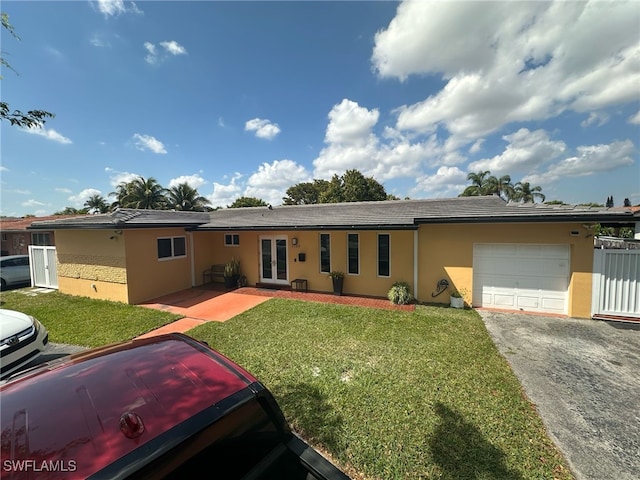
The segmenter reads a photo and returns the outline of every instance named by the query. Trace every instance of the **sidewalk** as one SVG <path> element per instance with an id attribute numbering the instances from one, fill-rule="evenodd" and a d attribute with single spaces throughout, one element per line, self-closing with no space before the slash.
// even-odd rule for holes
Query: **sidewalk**
<path id="1" fill-rule="evenodd" d="M 282 298 L 336 304 L 409 311 L 415 310 L 415 305 L 393 305 L 388 299 L 348 296 L 338 296 L 330 294 L 307 292 L 293 292 L 289 290 L 276 290 L 251 287 L 245 287 L 230 291 L 216 286 L 212 287 L 197 287 L 168 295 L 140 304 L 145 307 L 172 312 L 186 317 L 147 333 L 137 338 L 142 338 L 169 333 L 182 333 L 206 322 L 213 321 L 223 322 L 272 298 Z"/>

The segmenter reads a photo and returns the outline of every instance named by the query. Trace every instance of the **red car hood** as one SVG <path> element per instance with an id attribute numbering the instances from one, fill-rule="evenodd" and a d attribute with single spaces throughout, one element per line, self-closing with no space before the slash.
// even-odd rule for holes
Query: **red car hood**
<path id="1" fill-rule="evenodd" d="M 195 414 L 215 404 L 252 384 L 256 379 L 229 360 L 188 337 L 175 334 L 141 340 L 85 352 L 69 357 L 62 362 L 10 382 L 0 387 L 2 478 L 85 478 L 108 465 Z"/>

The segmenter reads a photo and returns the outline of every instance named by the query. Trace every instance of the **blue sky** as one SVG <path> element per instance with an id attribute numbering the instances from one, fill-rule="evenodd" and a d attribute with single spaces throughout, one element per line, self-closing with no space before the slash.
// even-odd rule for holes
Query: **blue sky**
<path id="1" fill-rule="evenodd" d="M 2 31 L 2 53 L 20 75 L 3 68 L 2 97 L 15 110 L 44 109 L 57 114 L 41 130 L 23 130 L 1 122 L 1 215 L 49 215 L 68 206 L 80 208 L 93 193 L 107 197 L 117 184 L 137 176 L 154 177 L 165 188 L 186 181 L 217 206 L 227 206 L 243 194 L 278 205 L 289 186 L 355 169 L 375 178 L 397 197 L 426 198 L 455 197 L 467 186 L 466 174 L 483 170 L 541 186 L 548 200 L 604 203 L 611 194 L 619 206 L 625 197 L 640 204 L 640 2 L 465 2 L 461 1 L 351 2 L 146 2 L 109 1 L 37 2 L 4 0 L 2 6 L 20 37 L 19 41 Z"/>

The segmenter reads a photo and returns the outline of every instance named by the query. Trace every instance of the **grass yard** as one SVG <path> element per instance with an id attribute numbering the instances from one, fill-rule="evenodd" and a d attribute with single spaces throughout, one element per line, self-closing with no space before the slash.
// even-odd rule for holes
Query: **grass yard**
<path id="1" fill-rule="evenodd" d="M 542 423 L 533 406 L 524 398 L 518 381 L 491 341 L 482 321 L 475 311 L 435 307 L 421 307 L 410 313 L 273 299 L 223 323 L 212 322 L 191 330 L 189 334 L 208 343 L 254 373 L 274 393 L 292 427 L 337 463 L 354 478 L 389 479 L 569 479 L 573 477 L 561 455 L 547 436 Z"/>
<path id="2" fill-rule="evenodd" d="M 121 341 L 129 340 L 144 333 L 172 322 L 182 316 L 122 303 L 105 301 L 61 294 L 57 292 L 42 293 L 34 296 L 27 295 L 30 289 L 0 292 L 0 304 L 3 308 L 20 311 L 34 316 L 44 324 L 49 332 L 50 342 L 63 343 L 91 347 L 95 347 Z"/>
<path id="3" fill-rule="evenodd" d="M 210 322 L 187 333 L 219 350 L 253 373 L 274 393 L 292 427 L 317 448 L 326 453 L 354 479 L 508 479 L 573 479 L 566 463 L 549 438 L 533 406 L 524 398 L 518 381 L 493 344 L 478 314 L 471 310 L 418 306 L 415 312 L 402 312 L 277 299 L 272 299 L 224 323 Z M 132 338 L 177 319 L 176 315 L 136 306 L 65 295 L 55 292 L 30 296 L 21 290 L 0 293 L 1 307 L 30 313 L 47 325 L 51 341 L 95 347 Z"/>

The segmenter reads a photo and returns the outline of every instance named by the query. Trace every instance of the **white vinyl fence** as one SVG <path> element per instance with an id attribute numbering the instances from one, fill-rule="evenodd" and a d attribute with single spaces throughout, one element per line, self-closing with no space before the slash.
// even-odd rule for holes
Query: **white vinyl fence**
<path id="1" fill-rule="evenodd" d="M 603 315 L 640 318 L 640 250 L 602 249 L 594 249 L 592 308 L 592 316 Z"/>
<path id="2" fill-rule="evenodd" d="M 42 287 L 58 289 L 58 281 L 56 257 L 56 248 L 53 246 L 37 246 L 29 245 L 30 266 L 32 286 Z"/>

